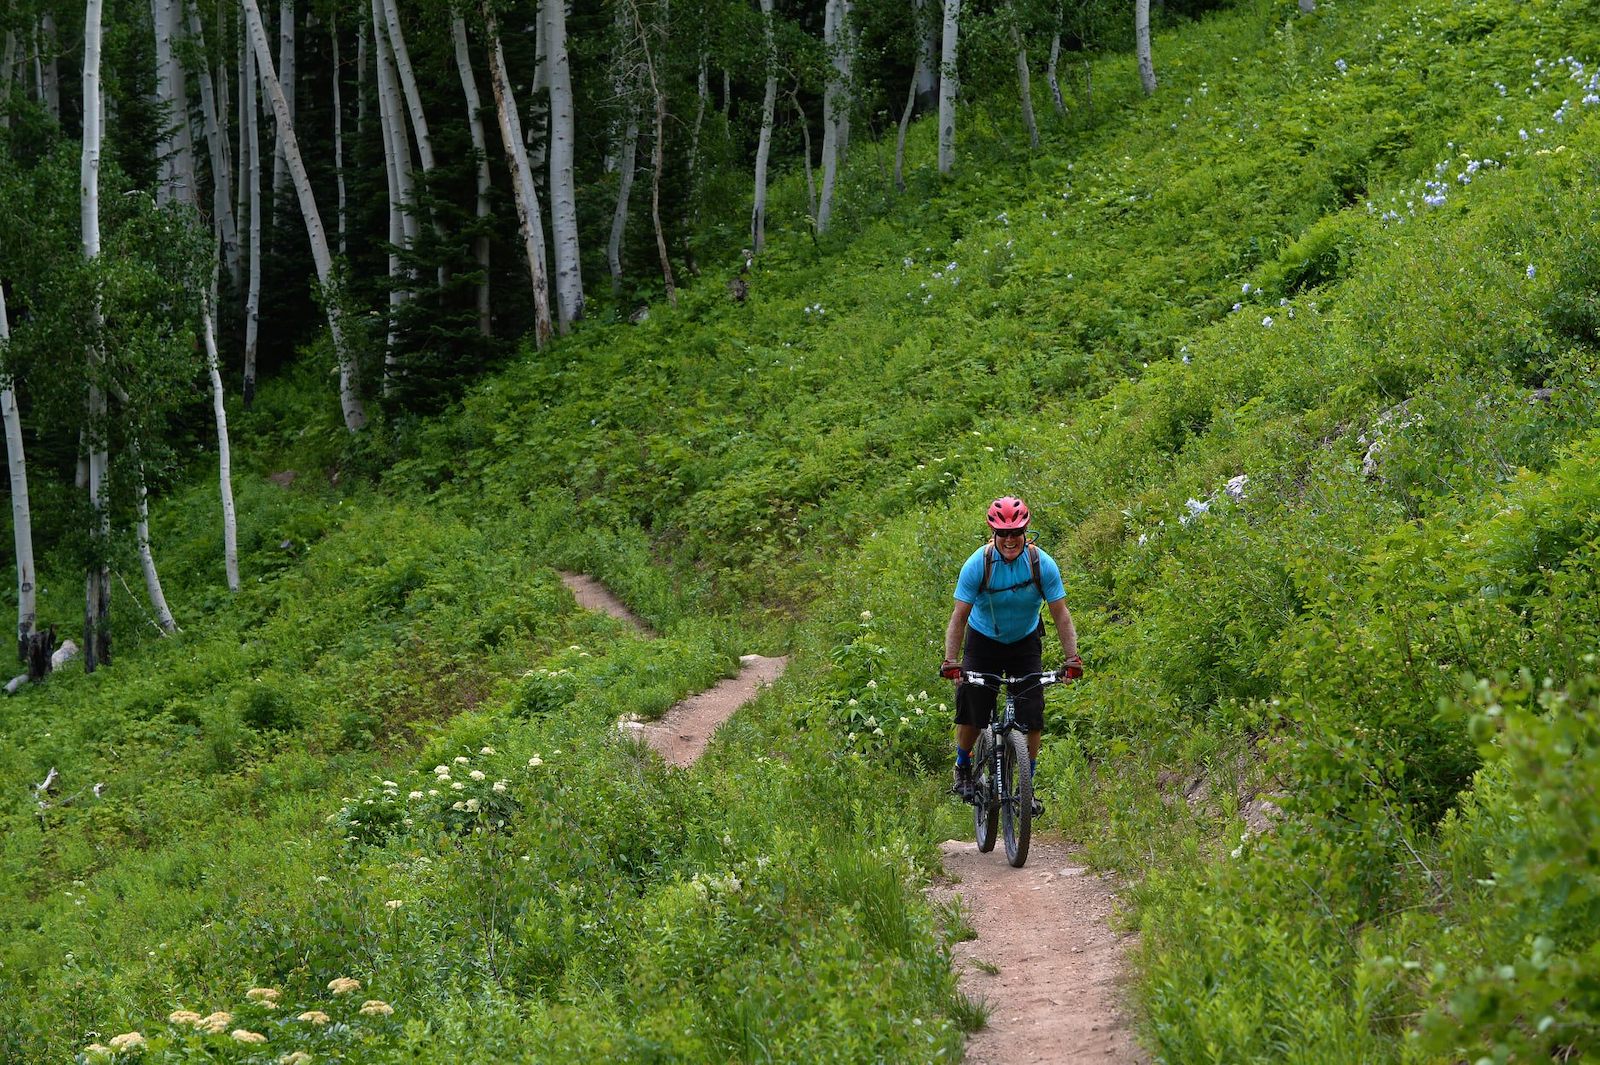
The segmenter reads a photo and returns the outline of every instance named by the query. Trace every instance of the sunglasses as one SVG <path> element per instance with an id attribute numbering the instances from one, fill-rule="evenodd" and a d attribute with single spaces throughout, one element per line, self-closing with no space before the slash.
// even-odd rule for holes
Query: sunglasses
<path id="1" fill-rule="evenodd" d="M 996 539 L 1012 539 L 1025 537 L 1028 531 L 1026 527 L 1008 530 L 994 530 L 993 534 Z"/>

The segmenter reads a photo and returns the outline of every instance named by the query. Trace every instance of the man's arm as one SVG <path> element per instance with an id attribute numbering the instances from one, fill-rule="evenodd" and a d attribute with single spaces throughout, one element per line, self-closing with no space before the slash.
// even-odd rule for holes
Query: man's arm
<path id="1" fill-rule="evenodd" d="M 962 647 L 972 604 L 957 599 L 945 635 L 945 660 L 952 662 L 960 662 L 962 654 Z"/>
<path id="2" fill-rule="evenodd" d="M 1077 638 L 1073 621 L 1063 597 L 1049 602 L 1048 605 L 1064 655 L 1068 660 L 1077 657 Z"/>

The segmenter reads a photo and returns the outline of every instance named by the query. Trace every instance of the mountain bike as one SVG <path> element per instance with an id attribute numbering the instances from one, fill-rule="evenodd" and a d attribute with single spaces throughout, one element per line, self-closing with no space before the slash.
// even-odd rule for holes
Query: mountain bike
<path id="1" fill-rule="evenodd" d="M 1028 856 L 1033 812 L 1033 784 L 1026 732 L 1015 722 L 1015 694 L 1017 687 L 1035 682 L 1041 689 L 1067 680 L 1061 671 L 1044 671 L 1016 677 L 962 670 L 962 682 L 1005 689 L 1003 711 L 992 714 L 990 724 L 979 735 L 973 754 L 974 820 L 978 849 L 986 854 L 994 849 L 999 831 L 1003 829 L 1008 861 L 1012 867 L 1022 868 Z"/>

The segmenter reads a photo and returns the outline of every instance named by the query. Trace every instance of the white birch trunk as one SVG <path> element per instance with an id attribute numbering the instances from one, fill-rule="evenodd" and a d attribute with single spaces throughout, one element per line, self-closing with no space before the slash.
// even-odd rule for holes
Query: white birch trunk
<path id="1" fill-rule="evenodd" d="M 253 63 L 246 69 L 249 58 L 253 55 L 241 22 L 237 43 L 236 69 L 237 73 L 235 116 L 237 135 L 236 151 L 235 214 L 240 232 L 241 245 L 240 252 L 242 257 L 248 222 L 249 202 L 246 173 L 248 166 L 246 139 L 248 135 L 249 117 L 246 113 L 247 106 L 253 107 L 255 98 L 251 90 L 254 81 Z M 240 280 L 236 275 L 232 280 L 235 291 L 239 289 Z"/>
<path id="2" fill-rule="evenodd" d="M 709 93 L 707 58 L 706 53 L 702 50 L 699 57 L 699 66 L 697 82 L 697 102 L 695 119 L 692 127 L 688 157 L 688 169 L 691 181 L 693 183 L 698 163 L 698 152 L 699 140 Z"/>
<path id="3" fill-rule="evenodd" d="M 660 197 L 661 181 L 665 166 L 666 90 L 658 73 L 649 44 L 650 33 L 645 30 L 641 21 L 638 25 L 640 41 L 654 102 L 655 119 L 652 170 L 651 211 L 660 267 L 669 304 L 677 306 L 676 288 L 660 212 Z M 668 38 L 669 26 L 667 9 L 664 2 L 657 10 L 657 23 L 653 30 L 664 44 Z M 633 7 L 637 19 L 637 7 Z"/>
<path id="4" fill-rule="evenodd" d="M 410 250 L 417 234 L 417 223 L 414 212 L 415 202 L 410 143 L 393 52 L 384 29 L 385 21 L 380 0 L 373 0 L 372 5 L 380 123 L 387 161 L 393 166 L 395 189 L 391 196 L 391 212 L 398 211 L 403 231 L 403 240 L 393 241 Z"/>
<path id="5" fill-rule="evenodd" d="M 210 381 L 219 452 L 219 487 L 224 527 L 225 574 L 230 592 L 239 591 L 236 512 L 231 484 L 231 450 L 214 324 L 215 282 L 213 277 L 212 286 L 203 298 L 202 307 L 203 338 Z"/>
<path id="6" fill-rule="evenodd" d="M 372 8 L 378 89 L 379 121 L 383 141 L 389 205 L 388 268 L 390 280 L 382 392 L 389 395 L 398 367 L 395 351 L 398 312 L 405 299 L 406 287 L 400 250 L 411 248 L 411 229 L 406 219 L 410 200 L 410 149 L 401 108 L 391 49 L 384 26 L 385 17 L 379 0 L 373 0 Z"/>
<path id="7" fill-rule="evenodd" d="M 138 468 L 136 492 L 136 538 L 137 550 L 148 596 L 159 627 L 168 635 L 178 632 L 178 627 L 166 601 L 151 549 L 148 522 L 148 506 L 146 485 L 142 464 Z"/>
<path id="8" fill-rule="evenodd" d="M 466 102 L 472 141 L 477 160 L 477 187 L 476 216 L 481 231 L 490 213 L 490 173 L 488 161 L 486 135 L 482 119 L 482 105 L 472 67 L 465 20 L 458 11 L 451 17 L 456 61 Z M 481 277 L 477 289 L 477 304 L 480 334 L 488 338 L 492 333 L 490 294 L 490 242 L 488 234 L 480 231 L 474 239 L 474 251 Z"/>
<path id="9" fill-rule="evenodd" d="M 87 486 L 92 516 L 91 537 L 96 546 L 86 574 L 85 599 L 84 657 L 86 672 L 92 672 L 109 654 L 109 573 L 103 561 L 109 534 L 109 516 L 103 491 L 108 464 L 103 432 L 107 403 L 100 382 L 101 354 L 95 340 L 87 349 L 87 389 L 85 435 L 88 449 Z M 83 254 L 90 262 L 100 255 L 98 188 L 102 132 L 102 99 L 100 79 L 102 0 L 87 0 L 84 31 L 85 51 L 83 74 L 83 136 L 80 175 L 80 213 Z M 97 335 L 100 309 L 97 302 L 93 310 L 92 333 Z"/>
<path id="10" fill-rule="evenodd" d="M 533 79 L 529 87 L 529 122 L 524 132 L 525 142 L 530 153 L 530 164 L 537 176 L 546 169 L 547 161 L 549 112 L 547 91 L 549 84 L 547 54 L 547 36 L 542 18 L 535 18 L 535 63 Z"/>
<path id="11" fill-rule="evenodd" d="M 269 43 L 256 0 L 243 0 L 262 81 L 271 100 L 287 167 L 293 179 L 317 270 L 338 364 L 341 406 L 347 429 L 353 433 L 366 425 L 365 411 L 357 389 L 356 368 L 341 327 L 339 305 L 339 293 L 335 290 L 331 256 L 314 195 L 300 155 L 287 99 L 273 69 Z"/>
<path id="12" fill-rule="evenodd" d="M 401 26 L 396 0 L 383 0 L 382 9 L 388 32 L 390 45 L 407 105 L 424 174 L 431 175 L 436 165 L 428 127 L 420 95 Z"/>
<path id="13" fill-rule="evenodd" d="M 940 18 L 929 8 L 936 7 L 938 0 L 912 0 L 913 13 L 918 39 L 918 73 L 915 80 L 915 91 L 919 111 L 928 111 L 936 105 L 938 85 Z"/>
<path id="14" fill-rule="evenodd" d="M 36 584 L 31 529 L 31 516 L 21 420 L 13 386 L 9 383 L 0 393 L 0 415 L 3 419 L 9 471 L 15 553 L 17 569 L 18 620 L 17 629 L 19 654 L 23 650 L 36 625 Z M 0 286 L 0 351 L 9 344 L 10 336 L 3 286 Z"/>
<path id="15" fill-rule="evenodd" d="M 336 15 L 330 22 L 330 39 L 332 54 L 332 95 L 334 163 L 336 185 L 338 242 L 340 255 L 347 256 L 347 194 L 343 158 L 343 135 L 341 66 Z"/>
<path id="16" fill-rule="evenodd" d="M 294 120 L 296 108 L 296 43 L 294 6 L 292 0 L 281 0 L 279 20 L 279 57 L 277 71 L 282 94 L 285 100 L 291 126 Z M 281 202 L 288 175 L 284 146 L 279 139 L 275 141 L 272 189 L 272 206 L 275 243 L 277 239 L 276 229 L 280 221 Z M 263 71 L 271 65 L 269 60 L 263 64 L 258 59 L 258 71 Z"/>
<path id="17" fill-rule="evenodd" d="M 792 89 L 790 93 L 792 102 L 799 118 L 799 124 L 803 141 L 803 159 L 808 208 L 808 218 L 812 221 L 814 229 L 817 211 L 816 192 L 813 174 L 812 158 L 813 152 L 809 129 L 809 119 L 796 93 Z"/>
<path id="18" fill-rule="evenodd" d="M 923 70 L 921 55 L 919 51 L 898 129 L 892 179 L 896 191 L 905 192 L 904 171 L 905 146 L 909 127 L 915 108 Z"/>
<path id="19" fill-rule="evenodd" d="M 241 163 L 248 188 L 249 239 L 248 246 L 248 283 L 245 311 L 245 342 L 242 399 L 246 409 L 252 406 L 255 390 L 259 327 L 263 217 L 261 151 L 259 130 L 258 76 L 254 49 L 248 40 L 249 27 L 241 27 L 246 36 L 246 45 L 241 67 L 246 81 L 241 87 Z"/>
<path id="20" fill-rule="evenodd" d="M 496 20 L 487 0 L 482 0 L 481 10 L 489 40 L 491 82 L 507 163 L 513 179 L 515 201 L 517 206 L 529 268 L 535 309 L 535 339 L 537 347 L 544 348 L 552 333 L 542 221 L 533 175 L 505 62 Z"/>
<path id="21" fill-rule="evenodd" d="M 1022 120 L 1029 140 L 1029 147 L 1036 150 L 1039 145 L 1039 135 L 1033 105 L 1030 70 L 1027 52 L 1017 22 L 1017 15 L 1014 5 L 1010 13 L 1010 35 L 1015 57 Z"/>
<path id="22" fill-rule="evenodd" d="M 550 85 L 551 117 L 548 185 L 552 216 L 551 233 L 555 263 L 554 287 L 557 299 L 558 327 L 562 334 L 569 332 L 573 323 L 582 319 L 584 306 L 574 168 L 575 143 L 575 119 L 565 21 L 565 0 L 542 0 Z"/>
<path id="23" fill-rule="evenodd" d="M 228 155 L 228 146 L 223 127 L 226 105 L 219 105 L 208 59 L 200 63 L 199 80 L 202 107 L 212 178 L 214 229 L 221 238 L 223 259 L 230 263 L 230 270 L 236 274 L 238 258 L 238 232 L 233 207 L 231 164 Z M 206 55 L 202 25 L 196 8 L 186 5 L 188 34 L 199 46 L 202 56 Z"/>
<path id="24" fill-rule="evenodd" d="M 850 74 L 852 57 L 851 36 L 846 23 L 851 7 L 850 0 L 827 0 L 824 35 L 825 43 L 830 54 L 831 68 L 824 94 L 823 109 L 822 179 L 816 219 L 817 233 L 825 233 L 830 223 L 834 195 L 839 170 L 848 139 L 848 115 L 851 105 Z"/>
<path id="25" fill-rule="evenodd" d="M 1052 103 L 1058 116 L 1064 117 L 1067 112 L 1058 77 L 1058 64 L 1061 46 L 1061 36 L 1058 32 L 1053 35 L 1046 75 L 1052 98 Z"/>
<path id="26" fill-rule="evenodd" d="M 940 174 L 948 175 L 953 167 L 955 155 L 956 117 L 956 103 L 958 91 L 958 75 L 957 70 L 959 22 L 961 0 L 943 0 L 944 10 L 942 49 L 940 69 L 938 163 Z"/>
<path id="27" fill-rule="evenodd" d="M 41 99 L 51 117 L 59 123 L 60 116 L 59 72 L 57 54 L 58 46 L 56 28 L 53 14 L 47 11 L 42 16 L 40 22 L 41 43 L 40 47 L 41 57 L 39 70 Z"/>
<path id="28" fill-rule="evenodd" d="M 174 53 L 171 64 L 172 119 L 175 123 L 174 137 L 178 152 L 177 169 L 178 185 L 175 198 L 184 205 L 199 208 L 199 189 L 195 162 L 194 139 L 187 90 L 187 78 L 182 64 Z M 166 8 L 169 43 L 179 40 L 183 32 L 182 0 L 159 0 Z"/>
<path id="29" fill-rule="evenodd" d="M 777 55 L 774 20 L 774 0 L 760 0 L 763 20 L 764 44 L 764 62 L 767 75 L 764 88 L 761 123 L 754 169 L 754 192 L 751 225 L 752 250 L 757 256 L 763 252 L 765 243 L 765 224 L 767 193 L 767 171 L 775 114 L 777 91 Z"/>
<path id="30" fill-rule="evenodd" d="M 637 165 L 637 143 L 640 132 L 638 101 L 630 98 L 628 105 L 628 114 L 619 155 L 618 174 L 618 191 L 607 248 L 607 252 L 614 294 L 620 295 L 622 288 L 623 269 L 621 249 L 629 214 L 629 203 Z"/>
<path id="31" fill-rule="evenodd" d="M 174 92 L 177 63 L 172 48 L 171 33 L 173 0 L 150 0 L 155 43 L 155 62 L 158 127 L 156 150 L 158 169 L 156 198 L 159 205 L 173 201 L 179 182 L 178 147 L 177 128 L 180 122 L 186 125 L 188 116 L 178 114 Z"/>
<path id="32" fill-rule="evenodd" d="M 18 43 L 14 32 L 6 31 L 3 49 L 0 49 L 0 101 L 6 100 L 10 95 L 15 74 Z M 9 129 L 10 125 L 9 109 L 0 107 L 0 128 Z"/>
<path id="33" fill-rule="evenodd" d="M 1158 86 L 1152 60 L 1149 18 L 1149 0 L 1135 0 L 1135 30 L 1137 62 L 1143 91 L 1147 95 L 1152 95 Z"/>

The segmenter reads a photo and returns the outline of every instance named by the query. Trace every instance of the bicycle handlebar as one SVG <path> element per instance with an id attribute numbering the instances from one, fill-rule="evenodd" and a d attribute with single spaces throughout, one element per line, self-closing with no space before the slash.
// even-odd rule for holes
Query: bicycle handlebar
<path id="1" fill-rule="evenodd" d="M 1062 670 L 1051 670 L 1015 676 L 963 670 L 960 675 L 964 681 L 982 687 L 997 687 L 1002 684 L 1013 687 L 1017 684 L 1037 679 L 1039 687 L 1046 687 L 1059 683 L 1066 683 L 1069 679 Z"/>

